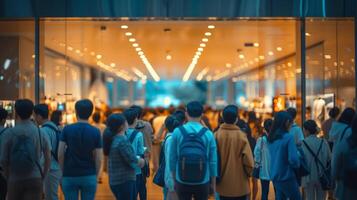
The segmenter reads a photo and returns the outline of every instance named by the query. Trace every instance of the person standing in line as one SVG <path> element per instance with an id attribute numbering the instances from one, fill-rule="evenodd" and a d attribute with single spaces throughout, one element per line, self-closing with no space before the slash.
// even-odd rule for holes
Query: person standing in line
<path id="1" fill-rule="evenodd" d="M 248 199 L 250 193 L 249 178 L 252 173 L 254 165 L 253 157 L 246 134 L 240 130 L 240 128 L 235 125 L 238 119 L 238 106 L 230 105 L 225 107 L 222 114 L 224 123 L 220 127 L 215 134 L 218 150 L 218 154 L 221 158 L 220 163 L 220 181 L 217 185 L 217 191 L 219 194 L 221 200 L 228 200 L 232 199 L 237 200 L 244 200 Z"/>
<path id="2" fill-rule="evenodd" d="M 202 104 L 196 101 L 194 101 L 187 104 L 187 111 L 186 116 L 188 120 L 186 124 L 175 129 L 171 137 L 170 156 L 170 162 L 169 167 L 176 185 L 174 187 L 180 200 L 191 200 L 192 196 L 196 200 L 207 200 L 211 189 L 214 195 L 216 190 L 217 162 L 217 152 L 215 139 L 212 133 L 200 123 L 203 112 L 203 108 Z"/>
<path id="3" fill-rule="evenodd" d="M 259 167 L 259 176 L 261 184 L 261 191 L 262 189 L 261 196 L 262 194 L 261 199 L 263 200 L 267 200 L 268 198 L 270 186 L 270 155 L 268 147 L 268 137 L 273 121 L 272 119 L 268 119 L 264 121 L 264 131 L 265 131 L 262 136 L 258 138 L 257 143 L 254 150 L 254 159 L 256 164 L 255 165 Z"/>
<path id="4" fill-rule="evenodd" d="M 56 111 L 53 111 L 51 115 L 50 120 L 51 121 L 61 130 L 63 129 L 62 123 L 63 121 L 63 115 L 62 111 L 58 110 L 54 110 Z"/>
<path id="5" fill-rule="evenodd" d="M 126 132 L 126 135 L 133 147 L 134 151 L 136 155 L 142 158 L 144 158 L 145 151 L 144 148 L 144 138 L 143 133 L 136 130 L 135 128 L 137 125 L 138 118 L 136 109 L 130 108 L 126 110 L 123 113 L 128 123 L 128 128 Z M 135 198 L 138 194 L 140 198 L 140 200 L 146 200 L 147 198 L 146 179 L 147 178 L 143 176 L 142 171 L 140 167 L 135 167 L 136 177 L 136 189 Z"/>
<path id="6" fill-rule="evenodd" d="M 42 199 L 43 184 L 43 180 L 47 175 L 50 167 L 51 157 L 49 144 L 42 131 L 30 120 L 34 106 L 31 100 L 25 99 L 20 99 L 15 102 L 16 122 L 15 127 L 7 130 L 2 135 L 0 165 L 3 169 L 4 174 L 7 180 L 8 188 L 7 200 L 38 200 Z M 44 159 L 44 165 L 39 164 L 42 156 Z"/>
<path id="7" fill-rule="evenodd" d="M 295 144 L 299 147 L 301 146 L 303 139 L 304 141 L 304 136 L 302 128 L 298 126 L 296 122 L 297 110 L 294 108 L 291 107 L 286 110 L 290 115 L 293 121 L 293 123 L 290 129 L 289 133 L 293 135 L 294 137 Z"/>
<path id="8" fill-rule="evenodd" d="M 159 166 L 159 156 L 161 149 L 161 142 L 162 138 L 164 135 L 164 122 L 167 116 L 165 114 L 165 110 L 162 108 L 158 108 L 156 112 L 156 117 L 154 117 L 152 121 L 152 125 L 154 130 L 153 141 L 151 157 L 152 163 L 153 172 L 155 173 L 157 170 Z"/>
<path id="9" fill-rule="evenodd" d="M 103 137 L 103 148 L 108 150 L 104 152 L 109 156 L 109 184 L 112 191 L 114 195 L 117 200 L 136 200 L 135 190 L 136 184 L 136 175 L 135 168 L 144 166 L 145 160 L 137 157 L 131 144 L 125 134 L 128 125 L 126 120 L 123 114 L 111 114 L 107 120 L 107 124 L 109 131 L 106 131 Z"/>
<path id="10" fill-rule="evenodd" d="M 91 101 L 87 99 L 76 101 L 75 109 L 78 122 L 67 126 L 63 130 L 61 135 L 58 153 L 59 163 L 63 171 L 62 188 L 66 200 L 78 200 L 80 195 L 82 200 L 94 200 L 97 187 L 97 176 L 101 167 L 102 151 L 102 143 L 100 131 L 95 127 L 89 124 L 88 120 L 92 114 L 93 110 L 93 105 Z"/>
<path id="11" fill-rule="evenodd" d="M 58 149 L 60 133 L 61 132 L 57 126 L 53 122 L 49 121 L 49 112 L 48 105 L 44 104 L 39 104 L 34 107 L 34 119 L 39 126 L 41 126 L 41 130 L 45 133 L 44 135 L 48 142 L 51 152 L 51 162 L 50 169 L 47 176 L 44 179 L 44 195 L 46 200 L 59 200 L 58 194 L 58 190 L 60 181 L 62 174 L 58 161 Z"/>
<path id="12" fill-rule="evenodd" d="M 328 114 L 329 115 L 329 119 L 325 120 L 322 124 L 322 126 L 321 128 L 323 132 L 324 137 L 328 142 L 329 138 L 329 133 L 331 129 L 333 123 L 337 121 L 337 117 L 338 117 L 340 113 L 340 109 L 337 107 L 332 107 Z M 332 147 L 331 145 L 330 147 Z"/>
<path id="13" fill-rule="evenodd" d="M 92 125 L 100 130 L 101 136 L 103 136 L 105 128 L 106 128 L 105 124 L 102 123 L 101 117 L 101 113 L 100 112 L 96 112 L 92 115 L 92 119 L 93 123 Z M 101 184 L 102 184 L 103 170 L 104 172 L 105 162 L 104 156 L 103 154 L 102 164 L 101 162 L 101 167 L 98 174 L 98 183 Z"/>
<path id="14" fill-rule="evenodd" d="M 328 166 L 331 160 L 331 152 L 328 143 L 323 139 L 317 137 L 319 130 L 318 126 L 316 122 L 312 120 L 307 120 L 309 121 L 304 122 L 303 127 L 304 132 L 306 136 L 302 144 L 302 148 L 306 157 L 308 168 L 310 172 L 309 175 L 302 177 L 302 186 L 304 189 L 306 196 L 307 200 L 325 200 L 327 195 L 327 191 L 324 191 L 319 180 L 320 176 Z M 317 159 L 319 160 L 315 160 L 315 156 Z"/>
<path id="15" fill-rule="evenodd" d="M 289 113 L 285 111 L 282 111 L 275 114 L 270 134 L 268 136 L 268 140 L 269 144 L 268 146 L 271 157 L 270 176 L 276 190 L 276 200 L 284 200 L 288 198 L 291 200 L 301 200 L 301 196 L 297 179 L 294 170 L 300 167 L 300 162 L 297 147 L 294 139 L 294 135 L 289 133 L 290 128 L 293 123 L 293 119 Z"/>
<path id="16" fill-rule="evenodd" d="M 8 129 L 5 127 L 7 116 L 8 118 L 8 113 L 4 108 L 0 107 L 0 148 L 1 146 L 2 138 L 2 134 Z M 7 189 L 7 185 L 6 180 L 3 174 L 3 171 L 0 165 L 0 200 L 4 200 L 6 199 Z M 0 156 L 1 154 L 1 149 L 0 150 Z"/>
<path id="17" fill-rule="evenodd" d="M 349 137 L 350 134 L 351 136 L 352 131 L 350 127 L 351 125 L 351 123 L 355 114 L 355 110 L 352 108 L 346 108 L 341 114 L 337 122 L 332 123 L 332 125 L 331 129 L 329 133 L 329 141 L 333 143 L 333 146 L 338 145 L 339 142 L 344 138 Z M 333 155 L 335 153 L 334 150 L 334 148 L 332 148 Z"/>
<path id="18" fill-rule="evenodd" d="M 349 136 L 342 140 L 339 144 L 335 146 L 336 148 L 335 154 L 333 154 L 332 165 L 332 177 L 340 183 L 338 189 L 337 187 L 335 195 L 336 199 L 341 200 L 352 200 L 356 199 L 357 193 L 357 187 L 356 183 L 357 173 L 357 166 L 356 162 L 357 158 L 357 116 L 356 114 L 351 124 L 352 132 Z"/>

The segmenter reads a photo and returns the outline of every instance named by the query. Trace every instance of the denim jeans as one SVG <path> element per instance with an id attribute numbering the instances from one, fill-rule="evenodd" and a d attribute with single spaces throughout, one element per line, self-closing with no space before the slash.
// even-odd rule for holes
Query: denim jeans
<path id="1" fill-rule="evenodd" d="M 301 196 L 299 189 L 298 183 L 296 179 L 290 179 L 292 180 L 282 181 L 275 181 L 273 182 L 276 192 L 276 200 L 288 200 L 286 199 L 295 200 L 300 200 L 302 199 Z"/>
<path id="2" fill-rule="evenodd" d="M 269 190 L 270 185 L 270 181 L 268 180 L 264 180 L 262 179 L 260 180 L 261 184 L 262 191 L 262 195 L 261 199 L 264 200 L 268 200 Z"/>
<path id="3" fill-rule="evenodd" d="M 50 170 L 44 180 L 44 191 L 45 199 L 48 200 L 58 200 L 58 189 L 62 174 L 61 170 L 59 169 L 57 170 Z"/>
<path id="4" fill-rule="evenodd" d="M 139 174 L 141 175 L 136 175 L 136 190 L 135 195 L 137 196 L 139 193 L 140 200 L 146 200 L 147 198 L 147 194 L 146 183 L 145 176 L 144 178 L 143 174 Z"/>
<path id="5" fill-rule="evenodd" d="M 78 200 L 79 198 L 79 193 L 81 196 L 81 200 L 94 200 L 97 186 L 97 180 L 96 175 L 90 175 L 92 176 L 71 177 L 63 177 L 62 182 L 62 189 L 66 200 Z"/>
<path id="6" fill-rule="evenodd" d="M 110 185 L 110 187 L 114 195 L 117 200 L 136 200 L 136 199 L 134 195 L 135 191 L 136 183 L 135 181 L 127 181 L 123 183 L 118 185 Z"/>

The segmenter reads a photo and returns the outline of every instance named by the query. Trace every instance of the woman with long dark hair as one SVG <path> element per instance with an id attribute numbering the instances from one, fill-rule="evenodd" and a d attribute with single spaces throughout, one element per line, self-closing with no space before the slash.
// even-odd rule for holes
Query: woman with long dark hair
<path id="1" fill-rule="evenodd" d="M 269 150 L 271 157 L 270 177 L 275 187 L 276 191 L 276 199 L 280 200 L 289 198 L 291 200 L 301 200 L 301 195 L 299 189 L 298 182 L 294 170 L 300 166 L 298 151 L 292 134 L 289 134 L 289 130 L 293 122 L 291 115 L 285 111 L 282 111 L 275 114 L 270 134 L 268 136 Z"/>
<path id="2" fill-rule="evenodd" d="M 352 121 L 355 114 L 355 110 L 352 108 L 346 108 L 341 114 L 338 120 L 332 124 L 332 126 L 329 133 L 329 141 L 333 143 L 334 146 L 338 144 L 341 140 L 351 135 L 351 130 L 350 126 Z M 332 148 L 333 152 L 334 154 L 334 150 Z"/>
<path id="3" fill-rule="evenodd" d="M 356 164 L 357 156 L 357 115 L 355 115 L 351 124 L 351 134 L 344 139 L 340 141 L 338 145 L 335 146 L 335 153 L 332 160 L 332 176 L 337 182 L 336 190 L 335 191 L 335 195 L 336 199 L 341 200 L 349 200 L 356 199 L 357 195 L 357 186 L 356 182 L 357 178 L 357 162 Z"/>

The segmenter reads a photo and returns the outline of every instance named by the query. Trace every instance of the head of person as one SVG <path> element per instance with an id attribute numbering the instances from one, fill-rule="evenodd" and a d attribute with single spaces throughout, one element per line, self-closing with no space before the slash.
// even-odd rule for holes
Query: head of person
<path id="1" fill-rule="evenodd" d="M 124 115 L 123 114 L 115 113 L 116 114 L 112 114 L 108 117 L 107 122 L 106 124 L 109 129 L 111 132 L 116 134 L 125 132 L 125 131 L 127 128 L 127 121 Z"/>
<path id="2" fill-rule="evenodd" d="M 75 103 L 75 107 L 76 115 L 79 120 L 88 120 L 92 114 L 93 110 L 93 103 L 88 99 L 83 99 L 81 100 L 80 100 Z"/>
<path id="3" fill-rule="evenodd" d="M 297 110 L 294 108 L 291 107 L 286 110 L 290 115 L 293 120 L 295 120 L 297 115 Z"/>
<path id="4" fill-rule="evenodd" d="M 123 112 L 125 113 L 123 113 L 126 119 L 129 126 L 136 126 L 137 121 L 138 117 L 137 111 L 135 109 L 131 108 L 128 109 Z"/>
<path id="5" fill-rule="evenodd" d="M 138 117 L 138 119 L 141 119 L 143 116 L 143 108 L 137 105 L 133 105 L 129 108 L 133 108 L 132 109 L 136 110 Z"/>
<path id="6" fill-rule="evenodd" d="M 227 106 L 223 109 L 223 110 L 222 114 L 224 123 L 229 124 L 235 124 L 237 122 L 238 118 L 238 107 L 234 105 L 229 105 Z"/>
<path id="7" fill-rule="evenodd" d="M 8 118 L 8 113 L 4 108 L 0 107 L 0 126 L 4 126 L 6 122 L 7 116 Z"/>
<path id="8" fill-rule="evenodd" d="M 353 119 L 355 114 L 355 110 L 352 108 L 346 108 L 341 114 L 338 120 L 338 122 L 348 125 L 351 125 Z"/>
<path id="9" fill-rule="evenodd" d="M 350 137 L 348 138 L 348 142 L 351 147 L 353 148 L 357 147 L 357 114 L 356 114 L 353 119 L 351 125 L 352 133 Z"/>
<path id="10" fill-rule="evenodd" d="M 95 112 L 92 116 L 92 118 L 93 122 L 98 123 L 96 124 L 100 123 L 101 119 L 101 114 L 99 112 Z"/>
<path id="11" fill-rule="evenodd" d="M 267 134 L 269 134 L 270 133 L 273 122 L 273 120 L 271 119 L 266 119 L 263 124 L 264 129 Z"/>
<path id="12" fill-rule="evenodd" d="M 304 134 L 308 136 L 311 135 L 317 135 L 319 132 L 320 131 L 318 126 L 317 123 L 313 120 L 308 120 L 303 123 L 303 128 Z"/>
<path id="13" fill-rule="evenodd" d="M 63 118 L 62 111 L 58 110 L 56 110 L 52 112 L 50 119 L 56 126 L 60 126 L 63 120 Z"/>
<path id="14" fill-rule="evenodd" d="M 328 113 L 330 118 L 334 119 L 338 119 L 337 118 L 340 113 L 340 109 L 338 107 L 334 107 L 330 109 L 329 113 Z"/>
<path id="15" fill-rule="evenodd" d="M 48 105 L 46 104 L 38 104 L 34 106 L 34 119 L 38 125 L 41 125 L 48 120 L 49 116 L 49 112 Z"/>
<path id="16" fill-rule="evenodd" d="M 34 106 L 33 102 L 31 100 L 27 99 L 20 99 L 15 102 L 15 111 L 17 119 L 22 120 L 29 120 L 33 112 Z"/>
<path id="17" fill-rule="evenodd" d="M 257 122 L 257 117 L 255 112 L 254 111 L 250 111 L 249 113 L 248 111 L 248 123 L 253 123 Z"/>
<path id="18" fill-rule="evenodd" d="M 175 118 L 179 121 L 181 125 L 185 123 L 186 119 L 185 111 L 180 109 L 176 110 L 173 114 L 174 117 L 175 115 Z"/>
<path id="19" fill-rule="evenodd" d="M 283 137 L 283 133 L 284 134 L 288 133 L 293 122 L 293 119 L 291 115 L 286 111 L 281 111 L 276 113 L 275 112 L 274 119 L 272 125 L 272 127 L 270 133 L 268 137 L 268 141 L 271 143 Z"/>
<path id="20" fill-rule="evenodd" d="M 181 125 L 179 121 L 179 119 L 178 121 L 174 115 L 172 115 L 168 116 L 165 120 L 165 126 L 170 134 L 171 133 L 177 128 L 177 127 Z"/>
<path id="21" fill-rule="evenodd" d="M 189 103 L 188 103 L 186 107 L 186 116 L 189 122 L 190 121 L 200 121 L 201 117 L 203 113 L 204 108 L 203 108 L 202 104 L 197 101 L 193 101 Z"/>

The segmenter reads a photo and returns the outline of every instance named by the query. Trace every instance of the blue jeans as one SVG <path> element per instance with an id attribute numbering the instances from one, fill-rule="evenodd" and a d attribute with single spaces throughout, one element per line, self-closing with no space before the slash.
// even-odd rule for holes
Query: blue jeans
<path id="1" fill-rule="evenodd" d="M 135 187 L 136 183 L 135 181 L 127 181 L 123 183 L 118 185 L 110 185 L 110 187 L 114 195 L 117 200 L 134 200 L 136 199 L 134 195 L 135 191 Z"/>
<path id="2" fill-rule="evenodd" d="M 269 192 L 270 182 L 269 180 L 264 180 L 262 179 L 260 180 L 261 184 L 262 191 L 262 195 L 261 199 L 264 200 L 268 200 L 268 196 Z"/>
<path id="3" fill-rule="evenodd" d="M 63 177 L 62 182 L 62 189 L 66 200 L 78 200 L 79 198 L 79 192 L 81 196 L 81 200 L 94 200 L 97 186 L 97 180 L 96 175 L 90 175 L 92 176 L 71 177 Z"/>
<path id="4" fill-rule="evenodd" d="M 136 198 L 139 193 L 140 200 L 146 200 L 147 198 L 146 179 L 145 181 L 146 177 L 143 176 L 143 174 L 138 174 L 140 175 L 136 175 L 136 189 L 135 196 Z"/>
<path id="5" fill-rule="evenodd" d="M 298 183 L 296 179 L 290 179 L 292 180 L 282 181 L 273 181 L 274 186 L 276 191 L 276 200 L 284 200 L 288 199 L 293 200 L 301 200 L 301 195 L 299 189 Z"/>
<path id="6" fill-rule="evenodd" d="M 47 175 L 44 180 L 44 191 L 45 199 L 48 200 L 58 200 L 58 189 L 60 182 L 61 176 L 62 178 L 62 173 L 60 169 L 56 170 L 52 170 L 52 168 Z"/>

